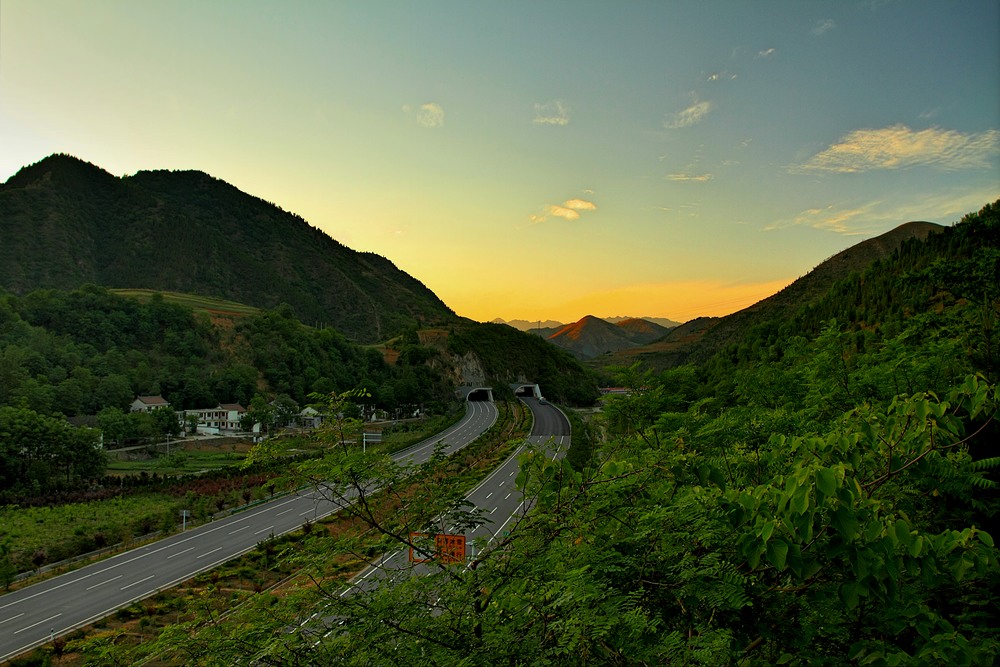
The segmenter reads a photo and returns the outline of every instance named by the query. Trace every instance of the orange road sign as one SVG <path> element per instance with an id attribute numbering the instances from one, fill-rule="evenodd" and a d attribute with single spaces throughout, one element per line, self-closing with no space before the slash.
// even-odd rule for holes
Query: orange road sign
<path id="1" fill-rule="evenodd" d="M 419 563 L 428 562 L 435 559 L 446 564 L 465 562 L 467 541 L 465 534 L 436 534 L 432 536 L 426 533 L 410 533 L 411 545 L 409 549 L 409 562 Z"/>

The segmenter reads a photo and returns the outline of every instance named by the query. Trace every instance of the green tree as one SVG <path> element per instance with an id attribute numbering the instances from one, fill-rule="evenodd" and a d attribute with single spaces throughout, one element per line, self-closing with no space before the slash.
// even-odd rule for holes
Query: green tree
<path id="1" fill-rule="evenodd" d="M 129 428 L 126 416 L 123 410 L 117 407 L 106 407 L 99 412 L 97 416 L 98 427 L 102 431 L 105 443 L 109 445 L 119 446 L 126 438 L 129 434 Z"/>

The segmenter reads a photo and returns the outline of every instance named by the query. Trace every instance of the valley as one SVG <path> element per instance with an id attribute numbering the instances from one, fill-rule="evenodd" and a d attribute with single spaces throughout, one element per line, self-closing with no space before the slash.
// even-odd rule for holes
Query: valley
<path id="1" fill-rule="evenodd" d="M 663 325 L 644 318 L 593 318 L 555 327 L 478 323 L 458 316 L 417 281 L 380 258 L 341 247 L 295 216 L 198 172 L 145 172 L 121 179 L 70 156 L 54 156 L 27 168 L 0 188 L 0 269 L 0 498 L 13 509 L 116 501 L 141 520 L 126 500 L 188 483 L 182 501 L 201 507 L 195 529 L 167 502 L 142 525 L 168 534 L 164 540 L 0 596 L 0 624 L 19 640 L 0 651 L 15 664 L 234 664 L 250 655 L 275 664 L 386 664 L 389 660 L 446 664 L 635 663 L 757 664 L 827 662 L 988 664 L 1000 648 L 994 627 L 1000 563 L 996 552 L 998 363 L 1000 201 L 947 226 L 914 221 L 840 251 L 778 293 L 731 315 Z M 108 469 L 104 448 L 156 449 L 223 404 L 244 410 L 232 437 L 253 441 L 229 467 L 152 475 Z M 456 563 L 439 553 L 427 563 L 410 563 L 414 537 L 433 531 L 470 538 L 477 549 Z M 0 535 L 0 562 L 7 577 L 57 560 L 5 528 Z M 456 409 L 478 424 L 466 435 L 440 429 L 415 450 L 402 442 L 410 420 L 428 429 L 457 417 Z M 193 272 L 172 270 L 195 237 L 210 248 Z M 229 502 L 248 507 L 210 521 L 212 479 Z M 78 545 L 113 542 L 111 530 L 81 523 Z M 129 413 L 136 396 L 156 400 L 160 412 Z M 344 622 L 336 628 L 300 623 L 312 613 Z M 326 426 L 311 431 L 300 426 L 306 415 L 320 415 Z M 389 564 L 410 576 L 380 579 Z M 358 591 L 341 595 L 357 573 Z"/>

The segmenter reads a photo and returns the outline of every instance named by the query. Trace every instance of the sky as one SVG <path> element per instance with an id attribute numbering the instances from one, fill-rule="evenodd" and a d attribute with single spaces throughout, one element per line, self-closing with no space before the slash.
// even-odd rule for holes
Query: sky
<path id="1" fill-rule="evenodd" d="M 380 254 L 428 286 L 457 314 L 484 322 L 496 318 L 574 322 L 587 315 L 661 317 L 678 321 L 729 314 L 767 297 L 843 249 L 914 219 L 950 224 L 1000 197 L 1000 4 L 996 0 L 738 1 L 474 1 L 0 0 L 0 182 L 52 153 L 69 153 L 121 177 L 148 169 L 200 170 L 293 212 L 352 249 Z"/>

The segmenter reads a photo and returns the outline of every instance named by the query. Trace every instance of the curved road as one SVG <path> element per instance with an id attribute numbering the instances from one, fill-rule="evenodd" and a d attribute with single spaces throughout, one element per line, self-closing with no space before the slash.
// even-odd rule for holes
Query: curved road
<path id="1" fill-rule="evenodd" d="M 307 520 L 320 519 L 338 510 L 338 505 L 315 492 L 304 491 L 265 502 L 244 511 L 160 540 L 25 588 L 0 596 L 0 663 L 54 638 L 102 618 L 127 605 L 175 585 L 253 549 L 262 540 L 296 530 Z M 460 422 L 427 440 L 394 455 L 398 462 L 418 464 L 430 459 L 436 445 L 443 440 L 446 453 L 452 453 L 472 442 L 493 425 L 499 412 L 492 402 L 466 402 L 466 414 Z"/>
<path id="2" fill-rule="evenodd" d="M 532 412 L 534 422 L 531 434 L 525 443 L 521 446 L 485 479 L 466 495 L 466 499 L 474 505 L 488 521 L 474 530 L 466 533 L 467 545 L 475 540 L 488 548 L 491 543 L 513 528 L 517 521 L 532 505 L 531 498 L 525 499 L 522 490 L 516 487 L 515 481 L 519 471 L 519 457 L 528 446 L 550 446 L 554 459 L 563 456 L 570 446 L 570 425 L 567 417 L 556 407 L 533 398 L 520 398 Z M 393 581 L 400 577 L 428 571 L 427 565 L 409 563 L 409 549 L 403 549 L 387 554 L 358 574 L 341 596 L 355 594 L 376 587 L 384 578 Z M 302 624 L 313 622 L 320 614 L 314 614 Z M 446 532 L 452 533 L 455 528 L 448 526 Z"/>

